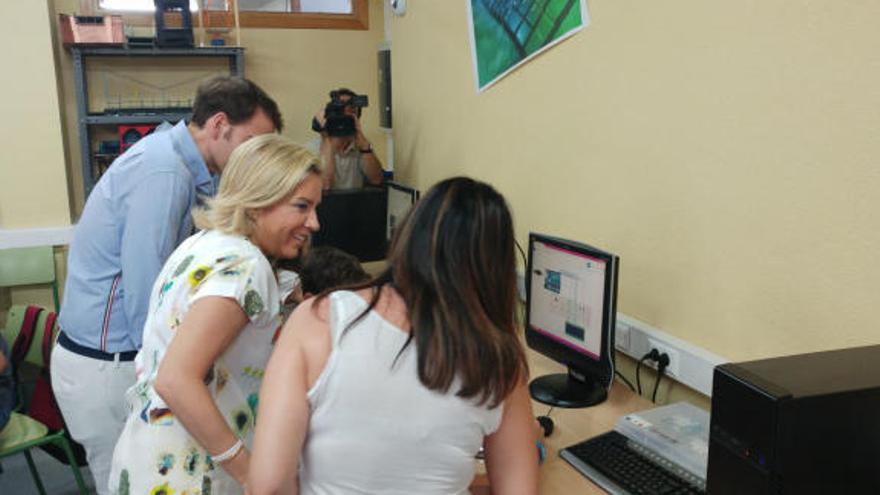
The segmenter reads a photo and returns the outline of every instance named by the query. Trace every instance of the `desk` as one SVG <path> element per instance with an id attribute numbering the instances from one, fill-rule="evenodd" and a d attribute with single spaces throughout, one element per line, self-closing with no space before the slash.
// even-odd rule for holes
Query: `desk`
<path id="1" fill-rule="evenodd" d="M 616 381 L 606 401 L 597 406 L 579 409 L 554 408 L 550 416 L 554 421 L 555 427 L 552 435 L 544 439 L 547 455 L 545 461 L 540 469 L 539 493 L 543 495 L 567 494 L 572 493 L 592 495 L 602 495 L 607 493 L 582 475 L 558 455 L 560 450 L 578 442 L 613 429 L 620 416 L 634 412 L 654 408 L 654 404 L 632 392 L 625 384 Z M 546 374 L 566 372 L 563 366 L 531 350 L 526 350 L 532 378 Z M 477 495 L 490 495 L 485 475 L 478 475 L 472 486 L 472 494 Z M 537 415 L 544 415 L 550 407 L 545 404 L 533 401 L 533 412 Z"/>
<path id="2" fill-rule="evenodd" d="M 573 444 L 612 429 L 620 416 L 654 407 L 650 401 L 635 394 L 624 383 L 616 382 L 610 392 L 608 399 L 600 405 L 581 409 L 555 408 L 550 415 L 556 425 L 553 434 L 544 440 L 547 451 L 547 457 L 540 470 L 540 493 L 549 495 L 574 493 L 583 494 L 605 494 L 605 492 L 578 472 L 559 456 L 559 450 Z M 536 377 L 544 374 L 564 372 L 563 366 L 529 349 L 527 353 L 532 377 Z M 550 406 L 533 401 L 533 410 L 536 415 L 546 414 Z"/>

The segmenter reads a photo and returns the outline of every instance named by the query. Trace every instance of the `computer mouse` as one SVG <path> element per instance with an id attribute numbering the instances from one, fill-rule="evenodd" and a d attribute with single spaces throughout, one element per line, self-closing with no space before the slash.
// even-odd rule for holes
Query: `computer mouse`
<path id="1" fill-rule="evenodd" d="M 552 419 L 548 416 L 539 416 L 536 418 L 539 423 L 543 431 L 544 437 L 548 437 L 553 433 L 554 427 L 554 423 Z"/>

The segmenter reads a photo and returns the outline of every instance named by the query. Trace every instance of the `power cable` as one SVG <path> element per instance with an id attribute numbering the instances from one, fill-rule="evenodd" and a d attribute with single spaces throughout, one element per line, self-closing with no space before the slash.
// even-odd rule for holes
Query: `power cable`
<path id="1" fill-rule="evenodd" d="M 666 353 L 662 353 L 657 360 L 658 366 L 657 374 L 652 395 L 652 402 L 656 403 L 656 396 L 660 381 L 664 375 L 670 361 L 668 356 Z"/>
<path id="2" fill-rule="evenodd" d="M 636 392 L 636 388 L 633 385 L 620 371 L 615 369 L 615 375 L 621 379 L 633 392 Z"/>

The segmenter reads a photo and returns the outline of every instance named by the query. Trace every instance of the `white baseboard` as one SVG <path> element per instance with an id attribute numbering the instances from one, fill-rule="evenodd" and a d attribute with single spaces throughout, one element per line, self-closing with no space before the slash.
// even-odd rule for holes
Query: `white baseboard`
<path id="1" fill-rule="evenodd" d="M 73 231 L 73 225 L 61 227 L 22 229 L 0 229 L 0 249 L 18 248 L 25 247 L 50 246 L 66 245 L 71 242 Z"/>

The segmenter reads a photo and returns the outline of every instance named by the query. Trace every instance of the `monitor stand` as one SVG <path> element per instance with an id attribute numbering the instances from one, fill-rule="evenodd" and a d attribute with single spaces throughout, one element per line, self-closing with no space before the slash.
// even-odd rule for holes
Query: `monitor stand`
<path id="1" fill-rule="evenodd" d="M 532 398 L 538 401 L 555 407 L 578 408 L 593 406 L 605 401 L 607 397 L 607 391 L 603 385 L 569 368 L 568 374 L 555 374 L 547 375 L 536 378 L 530 382 L 529 389 Z"/>

